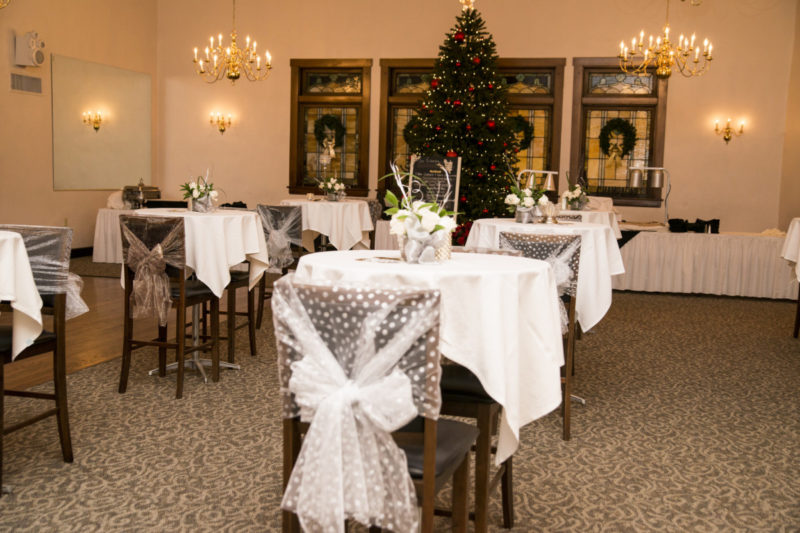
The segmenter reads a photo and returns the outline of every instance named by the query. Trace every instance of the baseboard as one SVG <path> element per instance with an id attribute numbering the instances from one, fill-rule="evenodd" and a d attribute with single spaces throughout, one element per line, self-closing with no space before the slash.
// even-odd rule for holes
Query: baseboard
<path id="1" fill-rule="evenodd" d="M 93 247 L 89 247 L 77 248 L 73 248 L 71 251 L 71 258 L 76 258 L 80 257 L 93 256 Z"/>

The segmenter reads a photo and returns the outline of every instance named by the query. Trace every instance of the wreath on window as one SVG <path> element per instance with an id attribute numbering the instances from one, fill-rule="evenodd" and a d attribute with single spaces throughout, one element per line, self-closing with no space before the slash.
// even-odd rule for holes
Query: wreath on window
<path id="1" fill-rule="evenodd" d="M 514 134 L 522 133 L 522 138 L 519 145 L 520 150 L 524 150 L 528 148 L 533 140 L 534 130 L 533 126 L 530 123 L 524 116 L 516 115 L 510 118 L 510 127 Z"/>
<path id="2" fill-rule="evenodd" d="M 314 134 L 319 146 L 324 147 L 323 141 L 325 140 L 325 130 L 326 128 L 334 132 L 335 143 L 335 147 L 340 147 L 342 146 L 345 133 L 345 129 L 341 121 L 337 116 L 330 114 L 325 114 L 314 122 Z"/>
<path id="3" fill-rule="evenodd" d="M 606 123 L 601 130 L 599 136 L 599 143 L 601 151 L 607 156 L 609 155 L 610 143 L 610 136 L 613 132 L 617 132 L 623 136 L 622 149 L 621 157 L 623 158 L 634 149 L 636 141 L 636 129 L 630 121 L 622 118 L 613 118 Z"/>

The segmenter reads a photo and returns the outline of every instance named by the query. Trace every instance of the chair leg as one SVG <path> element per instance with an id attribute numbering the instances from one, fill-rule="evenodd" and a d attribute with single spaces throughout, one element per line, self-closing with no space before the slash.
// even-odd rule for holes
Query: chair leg
<path id="1" fill-rule="evenodd" d="M 0 498 L 2 498 L 3 492 L 3 486 L 2 482 L 3 478 L 3 450 L 4 406 L 4 364 L 0 360 Z"/>
<path id="2" fill-rule="evenodd" d="M 569 320 L 567 336 L 565 340 L 565 351 L 566 355 L 564 368 L 563 395 L 562 401 L 563 409 L 563 440 L 570 440 L 571 404 L 573 377 L 571 369 L 573 368 L 576 326 L 575 323 L 575 298 L 570 298 L 569 312 Z"/>
<path id="3" fill-rule="evenodd" d="M 247 299 L 247 315 L 248 325 L 249 341 L 251 356 L 256 356 L 256 332 L 255 301 L 256 289 L 252 290 L 248 290 Z"/>
<path id="4" fill-rule="evenodd" d="M 262 323 L 264 306 L 264 302 L 266 290 L 266 275 L 262 275 L 258 288 L 258 303 L 257 314 L 256 327 L 260 330 Z"/>
<path id="5" fill-rule="evenodd" d="M 504 463 L 504 472 L 501 479 L 502 504 L 503 514 L 503 528 L 510 529 L 514 527 L 513 476 L 513 457 L 509 457 Z"/>
<path id="6" fill-rule="evenodd" d="M 166 372 L 167 350 L 166 346 L 159 346 L 158 361 L 158 368 L 160 377 L 166 377 Z M 166 344 L 167 340 L 168 331 L 166 325 L 163 326 L 159 325 L 158 328 L 158 341 Z"/>
<path id="7" fill-rule="evenodd" d="M 65 329 L 63 313 L 54 319 L 57 323 L 55 329 L 57 337 L 56 349 L 53 354 L 53 369 L 54 391 L 57 414 L 57 423 L 62 454 L 64 461 L 69 463 L 73 462 L 73 453 L 71 443 L 71 437 L 69 425 L 66 376 Z"/>
<path id="8" fill-rule="evenodd" d="M 176 345 L 177 378 L 176 399 L 181 399 L 183 390 L 184 376 L 185 342 L 186 337 L 184 331 L 186 310 L 185 303 L 182 299 L 177 305 L 176 315 Z"/>
<path id="9" fill-rule="evenodd" d="M 467 530 L 467 525 L 469 521 L 468 502 L 469 471 L 470 459 L 468 452 L 453 475 L 452 500 L 452 531 L 459 533 L 465 533 Z"/>
<path id="10" fill-rule="evenodd" d="M 232 364 L 234 363 L 235 355 L 235 340 L 236 310 L 236 291 L 233 287 L 227 290 L 227 324 L 228 352 L 228 362 Z"/>
<path id="11" fill-rule="evenodd" d="M 799 286 L 798 293 L 797 310 L 793 334 L 794 338 L 798 338 L 800 331 L 800 288 Z"/>
<path id="12" fill-rule="evenodd" d="M 283 491 L 285 492 L 292 471 L 301 447 L 300 436 L 297 419 L 283 419 Z M 293 512 L 283 510 L 282 513 L 282 529 L 283 533 L 297 533 L 301 532 L 298 518 Z"/>
<path id="13" fill-rule="evenodd" d="M 219 314 L 220 300 L 215 297 L 211 299 L 211 334 L 213 342 L 212 353 L 212 382 L 218 382 L 219 380 L 220 365 L 219 342 Z"/>
<path id="14" fill-rule="evenodd" d="M 488 509 L 491 461 L 492 411 L 492 404 L 479 404 L 477 411 L 477 426 L 479 433 L 475 448 L 475 532 L 484 532 L 488 531 Z"/>
<path id="15" fill-rule="evenodd" d="M 131 303 L 130 298 L 132 292 L 129 286 L 133 283 L 130 276 L 126 275 L 126 286 L 124 300 L 123 335 L 122 362 L 119 387 L 117 392 L 122 393 L 126 393 L 131 360 L 131 344 L 133 323 L 130 311 L 130 307 Z"/>

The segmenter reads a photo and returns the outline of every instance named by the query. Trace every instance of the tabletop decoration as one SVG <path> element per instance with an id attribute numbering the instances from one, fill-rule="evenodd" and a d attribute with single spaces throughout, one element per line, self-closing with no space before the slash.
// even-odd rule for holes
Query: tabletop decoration
<path id="1" fill-rule="evenodd" d="M 335 177 L 327 177 L 318 181 L 318 185 L 327 195 L 328 201 L 337 201 L 347 194 L 345 192 L 346 187 L 345 184 Z"/>
<path id="2" fill-rule="evenodd" d="M 549 198 L 544 194 L 537 203 L 541 213 L 542 218 L 541 222 L 547 224 L 558 224 L 558 221 L 556 217 L 558 214 L 558 205 L 549 201 Z"/>
<path id="3" fill-rule="evenodd" d="M 562 194 L 561 203 L 561 209 L 582 210 L 588 203 L 588 198 L 580 184 L 575 184 Z"/>
<path id="4" fill-rule="evenodd" d="M 184 192 L 183 199 L 191 199 L 191 207 L 192 211 L 204 213 L 213 211 L 214 208 L 212 202 L 218 198 L 218 191 L 214 190 L 214 185 L 209 181 L 208 170 L 205 177 L 199 175 L 196 181 L 191 181 L 183 184 L 180 189 Z"/>
<path id="5" fill-rule="evenodd" d="M 516 222 L 521 223 L 532 223 L 536 214 L 536 207 L 539 200 L 546 197 L 543 190 L 527 188 L 521 189 L 514 185 L 510 187 L 511 193 L 506 196 L 504 201 L 507 206 L 507 209 L 510 213 L 515 214 Z"/>
<path id="6" fill-rule="evenodd" d="M 392 173 L 401 196 L 400 200 L 391 190 L 386 190 L 385 203 L 391 207 L 384 212 L 391 216 L 390 233 L 397 235 L 401 258 L 405 261 L 411 263 L 430 264 L 444 261 L 450 258 L 452 246 L 451 233 L 455 228 L 454 213 L 443 208 L 437 203 L 413 199 L 413 194 L 421 192 L 422 181 L 409 173 L 401 173 L 395 164 L 391 164 Z M 449 175 L 446 168 L 442 167 L 446 177 L 448 187 L 441 204 L 445 204 L 451 193 Z"/>

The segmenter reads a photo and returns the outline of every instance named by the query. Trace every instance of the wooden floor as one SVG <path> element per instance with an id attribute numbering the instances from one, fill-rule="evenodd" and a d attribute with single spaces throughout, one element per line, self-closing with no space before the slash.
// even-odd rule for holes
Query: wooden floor
<path id="1" fill-rule="evenodd" d="M 123 291 L 118 278 L 84 277 L 84 287 L 82 295 L 91 311 L 66 322 L 67 373 L 72 373 L 87 367 L 120 357 L 122 349 L 123 301 Z M 11 363 L 4 367 L 6 389 L 24 389 L 48 381 L 52 379 L 52 358 L 49 353 Z M 134 320 L 134 335 L 155 336 L 156 331 L 154 319 Z M 170 337 L 174 331 L 174 311 L 169 322 Z M 10 313 L 4 313 L 0 320 L 7 322 L 10 318 Z M 240 295 L 237 304 L 246 299 Z M 45 321 L 45 328 L 49 329 L 50 325 Z"/>

